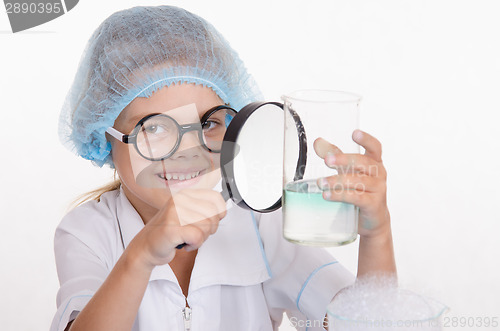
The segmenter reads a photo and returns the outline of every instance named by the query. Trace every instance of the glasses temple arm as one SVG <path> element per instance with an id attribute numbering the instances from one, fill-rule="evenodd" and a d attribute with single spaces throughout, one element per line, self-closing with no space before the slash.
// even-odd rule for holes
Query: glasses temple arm
<path id="1" fill-rule="evenodd" d="M 124 138 L 126 135 L 113 128 L 114 127 L 110 127 L 105 131 L 116 139 L 122 142 L 126 142 Z"/>

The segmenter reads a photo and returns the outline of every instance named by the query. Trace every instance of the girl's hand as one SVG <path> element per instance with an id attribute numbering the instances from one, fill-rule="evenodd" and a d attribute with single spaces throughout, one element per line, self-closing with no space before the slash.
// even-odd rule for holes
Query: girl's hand
<path id="1" fill-rule="evenodd" d="M 375 138 L 367 133 L 360 130 L 355 130 L 351 138 L 366 150 L 364 155 L 343 153 L 339 148 L 319 137 L 314 143 L 315 152 L 325 161 L 327 166 L 338 170 L 338 175 L 318 179 L 318 184 L 323 191 L 324 200 L 338 201 L 353 204 L 360 208 L 358 233 L 363 237 L 373 237 L 390 234 L 390 218 L 386 200 L 386 182 L 387 174 L 382 162 L 381 155 L 382 151 L 380 142 Z"/>
<path id="2" fill-rule="evenodd" d="M 185 189 L 175 194 L 167 203 L 145 226 L 136 236 L 129 245 L 138 254 L 140 259 L 151 269 L 155 266 L 169 263 L 174 258 L 177 245 L 186 243 L 185 249 L 189 251 L 198 249 L 208 237 L 216 232 L 219 222 L 226 214 L 226 204 L 220 193 L 212 190 L 204 189 Z"/>

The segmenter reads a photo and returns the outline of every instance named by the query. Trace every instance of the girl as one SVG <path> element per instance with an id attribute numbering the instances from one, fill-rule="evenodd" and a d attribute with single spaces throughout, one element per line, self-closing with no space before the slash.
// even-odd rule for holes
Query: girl
<path id="1" fill-rule="evenodd" d="M 228 122 L 236 109 L 261 98 L 259 90 L 237 55 L 218 32 L 205 20 L 179 8 L 162 6 L 158 7 L 138 7 L 118 12 L 106 19 L 91 37 L 61 115 L 60 134 L 65 144 L 98 166 L 109 165 L 115 169 L 120 180 L 97 191 L 94 198 L 68 213 L 57 228 L 55 236 L 55 251 L 58 274 L 61 286 L 57 296 L 58 309 L 50 329 L 54 330 L 278 330 L 284 311 L 300 326 L 312 326 L 309 330 L 321 330 L 327 305 L 341 289 L 352 284 L 355 278 L 324 250 L 291 244 L 281 237 L 281 213 L 256 214 L 226 202 L 214 187 L 219 180 L 218 150 Z M 375 138 L 362 131 L 355 131 L 352 138 L 366 150 L 365 155 L 345 154 L 324 140 L 317 140 L 316 151 L 328 166 L 340 169 L 354 166 L 356 173 L 328 177 L 323 180 L 326 200 L 350 202 L 360 207 L 360 237 L 358 277 L 371 273 L 395 274 L 389 214 L 386 203 L 386 173 L 381 160 L 381 145 Z M 344 184 L 355 185 L 356 190 L 327 190 Z"/>

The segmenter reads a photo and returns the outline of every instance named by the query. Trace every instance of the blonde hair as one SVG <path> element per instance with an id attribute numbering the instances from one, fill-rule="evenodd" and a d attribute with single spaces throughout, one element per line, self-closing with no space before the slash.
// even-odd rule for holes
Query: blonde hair
<path id="1" fill-rule="evenodd" d="M 84 203 L 88 201 L 96 200 L 96 201 L 100 202 L 101 196 L 105 193 L 113 191 L 119 189 L 121 186 L 121 180 L 117 175 L 116 170 L 114 172 L 113 181 L 102 186 L 98 188 L 83 194 L 76 198 L 71 205 L 72 207 L 71 209 L 79 206 Z"/>

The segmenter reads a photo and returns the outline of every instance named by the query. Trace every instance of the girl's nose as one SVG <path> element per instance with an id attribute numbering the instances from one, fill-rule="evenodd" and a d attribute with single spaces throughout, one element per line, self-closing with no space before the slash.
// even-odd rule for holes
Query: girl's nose
<path id="1" fill-rule="evenodd" d="M 171 157 L 172 159 L 187 158 L 191 158 L 199 156 L 203 152 L 203 148 L 200 142 L 198 133 L 195 131 L 191 131 L 185 133 L 182 137 L 179 146 L 177 150 Z"/>

